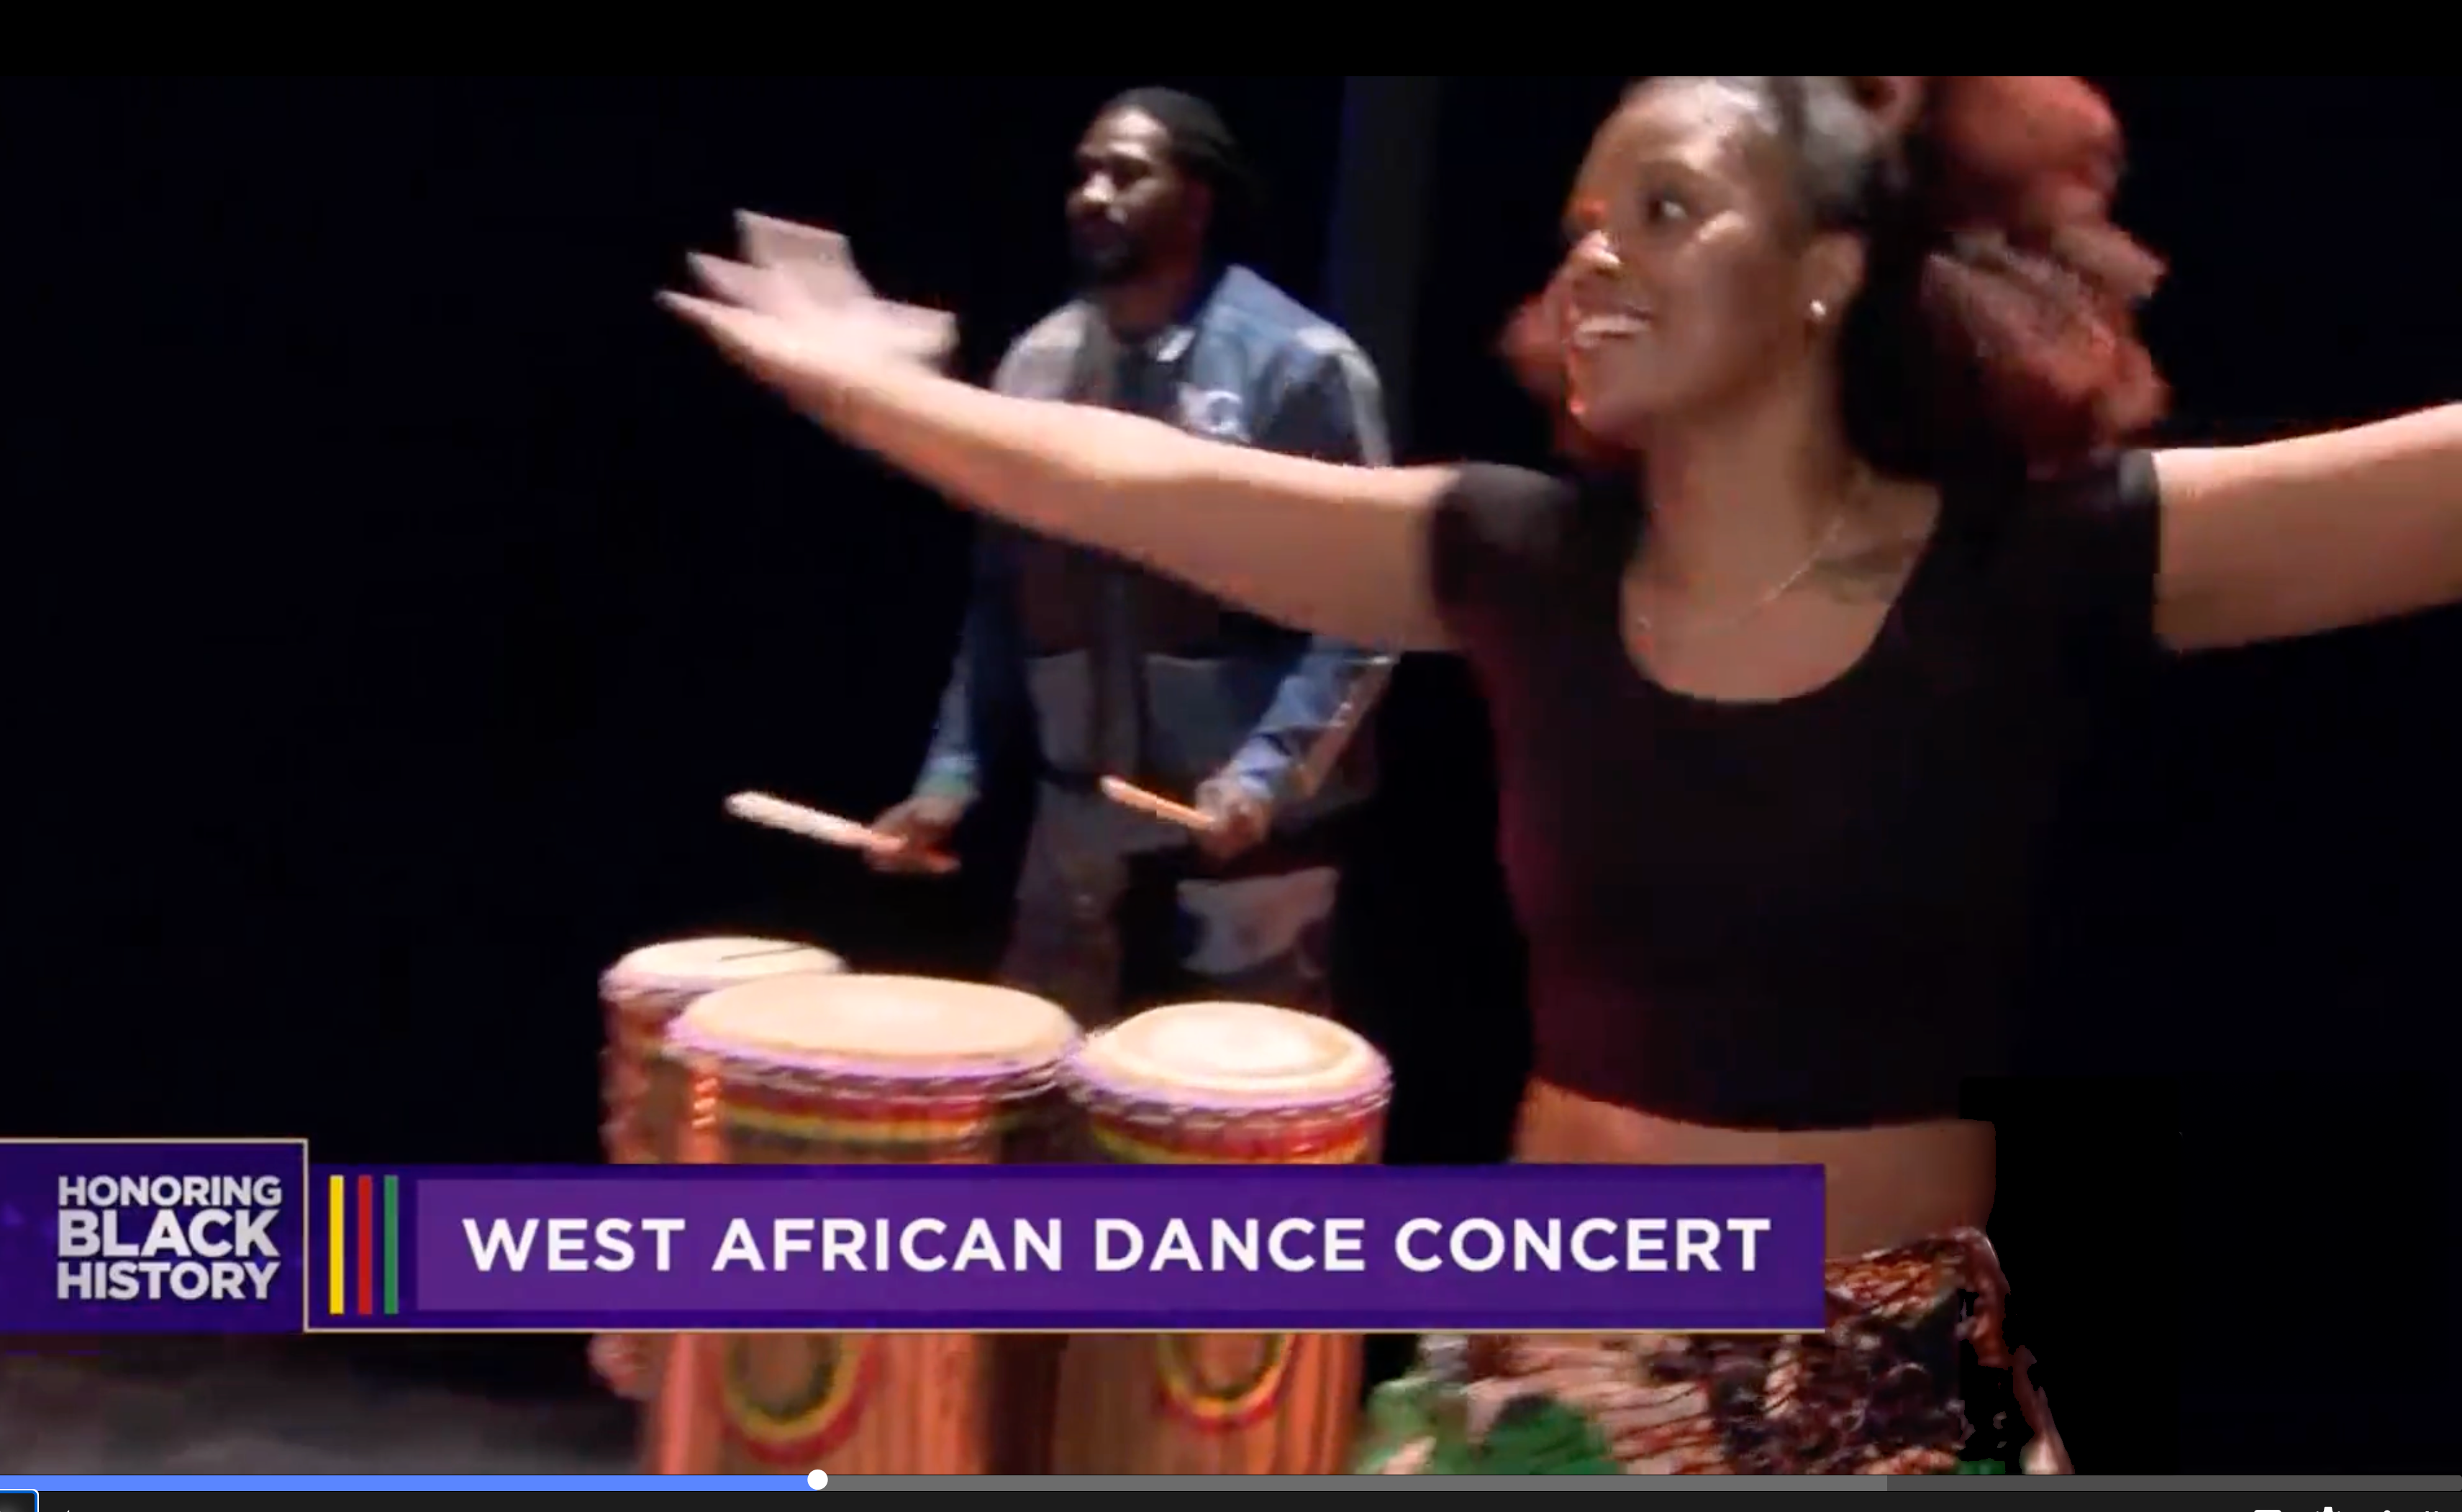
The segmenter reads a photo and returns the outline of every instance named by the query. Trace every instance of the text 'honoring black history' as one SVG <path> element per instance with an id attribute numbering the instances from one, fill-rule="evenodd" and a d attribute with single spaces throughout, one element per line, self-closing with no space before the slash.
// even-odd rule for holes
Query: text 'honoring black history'
<path id="1" fill-rule="evenodd" d="M 64 1175 L 57 1177 L 56 1301 L 87 1303 L 265 1303 L 270 1298 L 287 1264 L 279 1235 L 292 1194 L 280 1175 Z"/>

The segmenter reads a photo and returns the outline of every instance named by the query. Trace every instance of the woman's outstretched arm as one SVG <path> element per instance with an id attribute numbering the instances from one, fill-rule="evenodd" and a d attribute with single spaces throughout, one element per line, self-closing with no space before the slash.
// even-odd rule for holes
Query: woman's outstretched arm
<path id="1" fill-rule="evenodd" d="M 2387 618 L 2462 599 L 2462 406 L 2447 406 L 2359 427 L 2249 446 L 2157 452 L 2154 459 L 2164 515 L 2157 624 L 2166 641 L 2181 650 L 2212 649 L 2308 635 Z"/>
<path id="2" fill-rule="evenodd" d="M 728 355 L 829 429 L 965 505 L 1026 529 L 1133 560 L 1290 627 L 1393 651 L 1440 649 L 1447 643 L 1430 583 L 1428 537 L 1436 504 L 1455 479 L 1452 469 L 1364 467 L 1323 464 L 1192 437 L 1158 421 L 1085 406 L 1019 400 L 960 383 L 896 356 L 863 328 L 863 312 L 833 312 L 785 319 L 745 308 L 670 294 L 664 303 L 710 335 Z"/>

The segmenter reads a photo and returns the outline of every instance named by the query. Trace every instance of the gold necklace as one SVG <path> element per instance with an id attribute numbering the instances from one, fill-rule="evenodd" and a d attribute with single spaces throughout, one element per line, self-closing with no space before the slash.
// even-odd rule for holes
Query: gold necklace
<path id="1" fill-rule="evenodd" d="M 1793 572 L 1740 610 L 1724 618 L 1685 626 L 1685 637 L 1695 639 L 1721 634 L 1746 623 L 1793 590 L 1821 563 L 1845 522 L 1844 511 L 1834 517 L 1810 553 Z M 1652 619 L 1640 609 L 1629 606 L 1627 611 L 1634 628 L 1646 637 L 1658 638 Z"/>
<path id="2" fill-rule="evenodd" d="M 1687 626 L 1681 638 L 1702 638 L 1725 633 L 1746 623 L 1792 591 L 1822 563 L 1844 526 L 1850 508 L 1842 503 L 1804 560 L 1783 578 L 1742 608 L 1725 618 Z M 1629 602 L 1624 608 L 1633 629 L 1646 638 L 1658 639 L 1657 628 L 1652 617 Z M 1868 469 L 1859 469 L 1854 485 L 1848 491 L 1850 502 L 1868 492 L 1871 475 Z"/>

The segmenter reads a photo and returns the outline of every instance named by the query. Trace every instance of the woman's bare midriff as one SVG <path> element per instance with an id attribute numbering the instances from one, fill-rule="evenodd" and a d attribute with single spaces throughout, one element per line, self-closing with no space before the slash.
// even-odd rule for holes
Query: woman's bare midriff
<path id="1" fill-rule="evenodd" d="M 1995 1194 L 1996 1133 L 1990 1124 L 1954 1119 L 1860 1130 L 1771 1132 L 1715 1128 L 1678 1122 L 1593 1100 L 1534 1079 L 1527 1088 L 1519 1121 L 1515 1156 L 1527 1163 L 1570 1164 L 1613 1163 L 1684 1165 L 1816 1164 L 1827 1177 L 1827 1252 L 1833 1256 L 1864 1255 L 1959 1228 L 1984 1228 Z"/>

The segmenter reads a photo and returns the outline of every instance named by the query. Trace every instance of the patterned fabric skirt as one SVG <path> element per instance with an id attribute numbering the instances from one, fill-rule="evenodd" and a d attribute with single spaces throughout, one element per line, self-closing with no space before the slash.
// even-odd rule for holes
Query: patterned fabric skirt
<path id="1" fill-rule="evenodd" d="M 1433 1349 L 1432 1371 L 1381 1387 L 1359 1472 L 1382 1474 L 1829 1474 L 1912 1475 L 2015 1472 L 2067 1473 L 2066 1459 L 2042 1401 L 2028 1380 L 2028 1355 L 2011 1355 L 2001 1334 L 2006 1284 L 1987 1240 L 1971 1230 L 1873 1255 L 1830 1262 L 1827 1277 L 1830 1325 L 1823 1334 L 1795 1336 L 1640 1335 L 1478 1338 Z"/>

